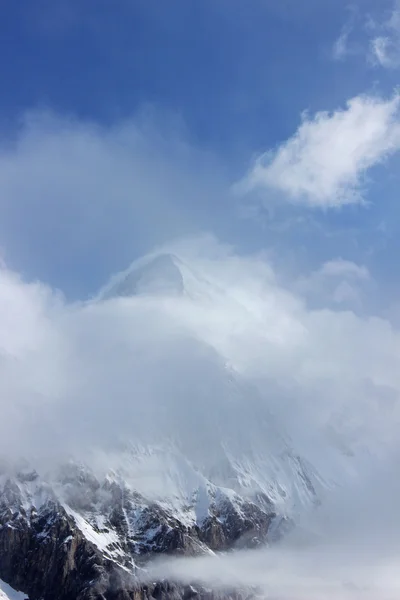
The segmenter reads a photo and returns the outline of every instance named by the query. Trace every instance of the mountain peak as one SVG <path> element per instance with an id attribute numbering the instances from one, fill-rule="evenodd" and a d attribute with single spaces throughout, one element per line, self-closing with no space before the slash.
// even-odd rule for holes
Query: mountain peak
<path id="1" fill-rule="evenodd" d="M 174 254 L 168 253 L 161 253 L 159 254 L 147 256 L 135 262 L 126 270 L 113 277 L 108 285 L 103 290 L 100 294 L 100 298 L 104 300 L 117 297 L 127 297 L 140 295 L 155 294 L 180 295 L 184 294 L 184 282 L 181 267 L 181 262 Z"/>

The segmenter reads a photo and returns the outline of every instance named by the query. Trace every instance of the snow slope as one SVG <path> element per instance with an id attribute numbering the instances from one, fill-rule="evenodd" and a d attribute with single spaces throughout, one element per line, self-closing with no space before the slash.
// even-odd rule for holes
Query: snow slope
<path id="1" fill-rule="evenodd" d="M 265 385 L 257 387 L 255 378 L 248 378 L 249 365 L 245 363 L 253 348 L 246 349 L 242 331 L 252 330 L 251 342 L 258 341 L 261 347 L 275 341 L 289 325 L 284 318 L 279 322 L 270 321 L 268 311 L 260 313 L 250 297 L 244 297 L 234 283 L 222 286 L 209 270 L 202 271 L 201 263 L 192 265 L 172 252 L 149 255 L 132 264 L 130 268 L 114 277 L 95 300 L 100 303 L 105 301 L 144 302 L 147 309 L 165 315 L 172 329 L 175 323 L 184 328 L 184 335 L 191 338 L 189 343 L 173 340 L 186 361 L 178 361 L 162 349 L 161 363 L 151 364 L 150 370 L 157 374 L 157 383 L 151 388 L 152 396 L 163 398 L 156 411 L 151 404 L 142 410 L 143 431 L 155 431 L 153 437 L 135 432 L 135 440 L 141 443 L 141 449 L 131 450 L 124 458 L 138 487 L 148 494 L 152 485 L 161 486 L 170 500 L 178 498 L 181 505 L 187 504 L 195 491 L 203 486 L 203 480 L 247 496 L 266 495 L 281 512 L 292 516 L 317 503 L 325 490 L 344 481 L 357 471 L 356 460 L 346 450 L 346 441 L 337 435 L 314 434 L 301 429 L 300 413 L 289 410 L 283 411 L 276 400 L 281 392 L 270 385 L 270 391 L 266 396 Z M 297 327 L 292 330 L 301 337 L 303 332 Z"/>
<path id="2" fill-rule="evenodd" d="M 26 595 L 20 592 L 18 592 L 14 590 L 7 584 L 1 580 L 0 581 L 0 600 L 24 600 L 26 597 Z"/>
<path id="3" fill-rule="evenodd" d="M 129 297 L 141 295 L 152 296 L 156 295 L 173 296 L 184 296 L 194 299 L 214 297 L 218 287 L 210 282 L 205 276 L 199 273 L 179 257 L 172 253 L 156 253 L 144 257 L 136 261 L 126 270 L 112 277 L 110 281 L 98 294 L 97 300 L 104 300 L 119 297 Z"/>

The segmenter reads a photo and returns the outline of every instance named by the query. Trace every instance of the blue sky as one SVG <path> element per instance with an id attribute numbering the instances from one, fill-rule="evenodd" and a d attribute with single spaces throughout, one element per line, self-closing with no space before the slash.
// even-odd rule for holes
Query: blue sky
<path id="1" fill-rule="evenodd" d="M 34 3 L 8 3 L 7 18 L 2 21 L 1 51 L 7 58 L 3 73 L 5 81 L 1 102 L 3 115 L 18 117 L 20 111 L 42 106 L 107 123 L 130 115 L 144 104 L 150 103 L 181 115 L 196 143 L 227 149 L 234 145 L 255 150 L 289 135 L 298 122 L 299 111 L 335 107 L 342 101 L 371 86 L 376 77 L 361 60 L 356 66 L 331 62 L 332 44 L 349 18 L 348 2 L 328 0 L 298 3 L 293 0 L 274 3 L 257 0 L 246 3 L 238 0 L 150 2 L 127 0 L 107 1 L 41 0 Z M 359 12 L 380 14 L 385 3 L 360 2 Z"/>
<path id="2" fill-rule="evenodd" d="M 399 164 L 397 135 L 392 134 L 399 120 L 397 107 L 388 108 L 398 81 L 399 30 L 396 17 L 400 7 L 393 0 L 348 2 L 339 0 L 271 1 L 205 0 L 159 2 L 139 0 L 41 0 L 37 2 L 7 2 L 1 23 L 0 50 L 3 57 L 0 114 L 3 144 L 0 187 L 3 205 L 0 241 L 5 262 L 28 278 L 38 278 L 61 289 L 70 299 L 91 295 L 113 272 L 125 267 L 132 259 L 171 238 L 209 231 L 242 252 L 268 250 L 293 269 L 309 268 L 338 257 L 368 266 L 377 280 L 394 294 L 397 288 L 398 214 Z M 316 169 L 318 148 L 310 164 L 305 157 L 318 136 L 305 132 L 304 146 L 280 165 L 273 162 L 280 149 L 298 133 L 304 111 L 311 126 L 320 111 L 329 111 L 327 121 L 341 109 L 353 113 L 346 103 L 356 97 L 363 98 L 359 120 L 342 125 L 333 118 L 322 147 L 333 147 L 332 134 L 348 149 L 349 172 L 333 165 L 343 150 L 321 157 L 326 178 L 311 189 L 298 169 Z M 258 157 L 263 155 L 273 169 L 266 167 L 257 182 L 238 193 L 231 186 L 250 178 Z M 367 140 L 354 138 L 375 119 L 377 128 Z M 370 98 L 378 99 L 370 111 L 367 105 Z"/>

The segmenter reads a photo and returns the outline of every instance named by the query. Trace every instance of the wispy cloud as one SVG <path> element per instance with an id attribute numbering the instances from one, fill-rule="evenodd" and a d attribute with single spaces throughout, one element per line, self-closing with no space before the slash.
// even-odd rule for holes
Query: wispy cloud
<path id="1" fill-rule="evenodd" d="M 400 2 L 397 0 L 394 5 L 392 12 L 387 20 L 380 24 L 375 24 L 375 28 L 380 33 L 371 40 L 371 53 L 373 62 L 383 67 L 392 69 L 400 67 Z"/>
<path id="2" fill-rule="evenodd" d="M 339 36 L 335 41 L 332 48 L 332 58 L 337 61 L 343 61 L 350 56 L 360 56 L 372 67 L 381 67 L 389 69 L 394 69 L 400 66 L 400 0 L 395 0 L 392 10 L 382 12 L 381 7 L 377 5 L 374 14 L 364 15 L 362 19 L 358 10 L 351 6 L 351 15 L 347 23 L 343 26 Z"/>
<path id="3" fill-rule="evenodd" d="M 338 38 L 335 40 L 332 51 L 332 55 L 334 60 L 341 61 L 345 59 L 348 55 L 350 51 L 349 46 L 349 37 L 351 34 L 354 26 L 350 23 L 346 23 L 348 24 L 344 25 Z"/>
<path id="4" fill-rule="evenodd" d="M 164 577 L 190 583 L 197 581 L 215 588 L 230 589 L 235 586 L 251 588 L 256 598 L 268 598 L 302 600 L 312 599 L 337 600 L 374 600 L 377 596 L 383 600 L 395 600 L 399 594 L 400 582 L 396 566 L 399 556 L 399 545 L 386 537 L 386 543 L 372 523 L 370 534 L 375 543 L 361 545 L 359 537 L 351 539 L 361 521 L 354 512 L 357 525 L 353 528 L 346 518 L 348 528 L 346 537 L 342 535 L 339 511 L 335 510 L 330 519 L 325 513 L 326 522 L 314 523 L 314 531 L 303 531 L 304 538 L 291 539 L 279 546 L 255 551 L 238 552 L 215 557 L 209 556 L 197 559 L 170 559 L 158 561 L 151 566 L 149 576 L 153 578 Z M 370 517 L 373 513 L 371 500 L 361 501 L 358 510 L 366 510 Z M 341 531 L 338 536 L 335 526 Z"/>
<path id="5" fill-rule="evenodd" d="M 299 527 L 278 544 L 255 551 L 232 552 L 221 556 L 206 556 L 199 559 L 163 559 L 150 565 L 149 578 L 165 577 L 189 583 L 196 581 L 215 588 L 247 587 L 252 589 L 256 598 L 268 598 L 302 600 L 312 599 L 337 600 L 396 600 L 400 591 L 400 580 L 397 566 L 400 555 L 398 532 L 397 501 L 400 489 L 396 474 L 399 455 L 396 451 L 385 464 L 372 466 L 364 479 L 344 488 L 335 490 L 322 507 L 302 520 Z"/>
<path id="6" fill-rule="evenodd" d="M 347 53 L 347 44 L 349 35 L 351 30 L 348 28 L 344 28 L 341 33 L 338 39 L 335 41 L 333 49 L 333 58 L 336 60 L 342 60 L 346 57 Z"/>
<path id="7" fill-rule="evenodd" d="M 266 152 L 258 158 L 242 185 L 242 190 L 258 190 L 267 197 L 273 192 L 279 192 L 281 200 L 314 208 L 330 208 L 363 202 L 364 176 L 370 168 L 382 163 L 400 148 L 400 123 L 399 114 L 400 98 L 397 94 L 392 98 L 387 100 L 383 98 L 363 95 L 352 98 L 348 101 L 345 109 L 339 109 L 333 112 L 319 112 L 311 116 L 305 114 L 297 132 L 275 150 Z"/>
<path id="8" fill-rule="evenodd" d="M 365 296 L 366 286 L 371 283 L 371 277 L 369 271 L 365 266 L 356 264 L 353 262 L 339 258 L 328 261 L 319 268 L 306 277 L 302 276 L 296 283 L 296 289 L 301 292 L 304 296 L 311 299 L 311 302 L 316 303 L 320 306 L 335 304 L 344 307 L 350 307 L 354 310 L 362 308 L 363 300 Z"/>

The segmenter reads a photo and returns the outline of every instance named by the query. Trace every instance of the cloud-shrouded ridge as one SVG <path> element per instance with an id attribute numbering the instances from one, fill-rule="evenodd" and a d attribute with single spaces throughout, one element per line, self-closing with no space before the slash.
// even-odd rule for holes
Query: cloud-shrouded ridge
<path id="1" fill-rule="evenodd" d="M 387 100 L 379 97 L 365 95 L 354 97 L 347 102 L 346 108 L 330 112 L 318 112 L 312 116 L 305 114 L 301 124 L 295 134 L 276 149 L 265 153 L 258 158 L 242 185 L 248 190 L 257 189 L 267 197 L 277 191 L 283 200 L 315 208 L 333 208 L 363 201 L 364 177 L 369 169 L 382 163 L 400 149 L 400 131 L 399 110 L 400 98 L 397 93 L 393 98 Z"/>
<path id="2" fill-rule="evenodd" d="M 307 298 L 314 288 L 301 285 L 283 286 L 271 265 L 260 257 L 240 257 L 213 244 L 212 256 L 207 250 L 207 245 L 187 242 L 168 252 L 166 262 L 175 261 L 184 285 L 157 288 L 142 274 L 141 287 L 135 277 L 133 295 L 114 296 L 109 286 L 106 297 L 82 304 L 68 304 L 42 284 L 27 284 L 8 270 L 0 270 L 1 401 L 0 448 L 2 454 L 37 456 L 45 455 L 88 457 L 92 450 L 111 451 L 127 440 L 149 444 L 172 439 L 189 452 L 193 461 L 211 468 L 223 444 L 225 456 L 243 459 L 249 452 L 264 456 L 268 477 L 267 458 L 280 453 L 287 443 L 326 480 L 335 481 L 347 470 L 362 469 L 368 453 L 384 458 L 396 447 L 400 382 L 397 366 L 400 336 L 387 319 L 357 316 L 353 311 L 309 308 Z M 325 264 L 319 275 L 351 284 L 368 276 L 361 267 L 342 261 Z M 150 278 L 163 276 L 164 260 Z M 115 279 L 116 291 L 122 281 Z"/>

